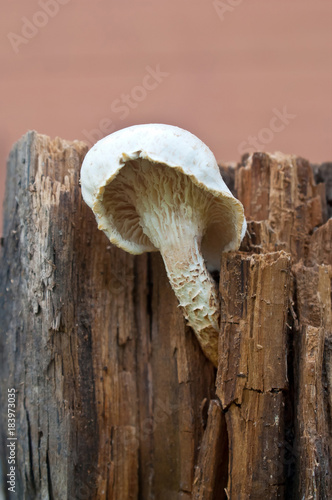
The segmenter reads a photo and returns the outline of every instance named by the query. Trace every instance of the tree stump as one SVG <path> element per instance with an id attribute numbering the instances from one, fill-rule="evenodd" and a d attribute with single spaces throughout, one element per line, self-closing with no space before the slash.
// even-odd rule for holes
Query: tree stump
<path id="1" fill-rule="evenodd" d="M 97 229 L 93 214 L 80 198 L 79 170 L 88 146 L 78 141 L 70 142 L 29 132 L 14 146 L 9 157 L 0 268 L 1 362 L 1 430 L 3 491 L 10 498 L 10 472 L 18 499 L 202 500 L 237 499 L 326 499 L 332 497 L 331 474 L 332 426 L 332 353 L 331 312 L 332 220 L 327 219 L 330 206 L 324 185 L 329 185 L 331 168 L 312 166 L 301 158 L 279 154 L 256 153 L 235 166 L 221 166 L 221 171 L 244 206 L 249 228 L 240 250 L 222 255 L 220 272 L 221 316 L 218 371 L 206 360 L 191 330 L 187 327 L 167 278 L 159 253 L 134 257 L 111 245 L 104 234 Z M 15 410 L 14 424 L 7 410 Z"/>

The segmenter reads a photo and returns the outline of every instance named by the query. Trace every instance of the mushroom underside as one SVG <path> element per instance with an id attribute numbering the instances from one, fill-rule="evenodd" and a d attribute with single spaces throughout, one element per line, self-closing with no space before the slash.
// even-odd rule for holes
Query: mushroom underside
<path id="1" fill-rule="evenodd" d="M 115 178 L 100 191 L 96 210 L 99 214 L 99 223 L 112 242 L 113 229 L 120 235 L 124 249 L 132 253 L 140 253 L 160 250 L 159 238 L 164 247 L 171 251 L 178 245 L 182 245 L 197 236 L 208 270 L 219 270 L 221 253 L 229 248 L 230 244 L 235 247 L 237 243 L 237 209 L 232 198 L 218 198 L 202 187 L 197 186 L 190 177 L 176 168 L 140 158 L 126 162 Z M 151 229 L 147 230 L 146 219 L 150 220 Z"/>

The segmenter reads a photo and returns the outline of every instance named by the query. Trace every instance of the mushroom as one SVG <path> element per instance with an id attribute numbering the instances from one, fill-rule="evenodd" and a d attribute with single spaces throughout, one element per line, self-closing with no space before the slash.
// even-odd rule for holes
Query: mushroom
<path id="1" fill-rule="evenodd" d="M 132 254 L 159 251 L 164 261 L 168 278 L 188 322 L 194 331 L 206 356 L 217 366 L 218 356 L 218 340 L 220 313 L 220 301 L 216 284 L 208 271 L 219 270 L 221 253 L 238 248 L 247 228 L 242 205 L 231 193 L 222 179 L 216 160 L 209 148 L 200 140 L 189 132 L 174 126 L 159 124 L 146 124 L 133 126 L 120 130 L 98 141 L 87 154 L 82 165 L 81 176 L 82 196 L 95 214 L 99 229 L 103 230 L 112 243 Z"/>

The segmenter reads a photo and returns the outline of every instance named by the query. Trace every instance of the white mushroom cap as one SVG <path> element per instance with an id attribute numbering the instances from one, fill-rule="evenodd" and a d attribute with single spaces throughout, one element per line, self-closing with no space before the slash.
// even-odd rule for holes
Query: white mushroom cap
<path id="1" fill-rule="evenodd" d="M 97 142 L 85 157 L 81 172 L 82 195 L 86 203 L 93 209 L 100 229 L 104 231 L 112 243 L 133 254 L 140 254 L 147 251 L 158 251 L 137 223 L 138 215 L 134 206 L 126 208 L 126 222 L 122 230 L 115 222 L 112 215 L 103 206 L 103 196 L 105 187 L 113 181 L 128 161 L 140 159 L 170 167 L 188 176 L 196 186 L 210 195 L 214 199 L 206 218 L 207 222 L 202 241 L 202 252 L 209 270 L 218 269 L 221 252 L 237 249 L 247 229 L 242 205 L 232 194 L 222 179 L 215 157 L 208 147 L 198 138 L 186 130 L 173 126 L 161 124 L 135 125 L 118 131 Z M 135 231 L 127 230 L 130 217 L 136 225 Z"/>

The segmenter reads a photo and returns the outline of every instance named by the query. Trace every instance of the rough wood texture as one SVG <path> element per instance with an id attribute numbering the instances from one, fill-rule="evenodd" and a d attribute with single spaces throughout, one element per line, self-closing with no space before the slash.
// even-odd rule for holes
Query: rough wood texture
<path id="1" fill-rule="evenodd" d="M 202 353 L 194 336 L 187 328 L 169 284 L 159 255 L 135 258 L 110 245 L 103 233 L 97 230 L 93 215 L 81 198 L 79 186 L 79 168 L 87 147 L 81 143 L 73 143 L 29 133 L 13 149 L 9 160 L 1 275 L 1 326 L 2 446 L 6 438 L 6 389 L 13 386 L 17 392 L 17 489 L 19 498 L 44 499 L 60 498 L 99 499 L 173 498 L 189 498 L 198 446 L 203 430 L 200 403 L 214 395 L 214 370 Z M 3 454 L 3 471 L 8 469 Z"/>
<path id="2" fill-rule="evenodd" d="M 186 325 L 158 254 L 133 257 L 110 245 L 82 200 L 79 185 L 79 168 L 87 147 L 82 143 L 52 139 L 30 132 L 14 146 L 9 159 L 4 234 L 1 251 L 0 283 L 1 367 L 1 444 L 4 451 L 7 440 L 7 388 L 16 388 L 17 438 L 16 482 L 19 499 L 190 500 L 331 498 L 332 402 L 331 273 L 332 223 L 327 221 L 326 184 L 315 185 L 312 167 L 304 159 L 278 154 L 257 153 L 244 157 L 240 165 L 224 165 L 220 167 L 245 207 L 249 221 L 247 234 L 239 251 L 222 256 L 219 288 L 222 300 L 218 374 L 206 360 L 190 328 Z M 6 450 L 2 455 L 3 474 L 7 474 Z"/>
<path id="3" fill-rule="evenodd" d="M 288 383 L 285 402 L 285 451 L 278 463 L 284 466 L 284 474 L 279 476 L 279 484 L 284 484 L 285 488 L 281 498 L 310 499 L 332 497 L 331 473 L 332 435 L 332 368 L 331 309 L 332 219 L 326 221 L 329 204 L 331 171 L 326 164 L 314 169 L 317 181 L 327 183 L 315 185 L 312 171 L 308 162 L 300 158 L 276 154 L 257 153 L 245 159 L 235 172 L 235 185 L 240 199 L 244 204 L 249 221 L 247 234 L 240 248 L 245 252 L 261 254 L 283 250 L 287 252 L 293 264 L 287 325 L 287 373 Z M 278 364 L 272 367 L 276 374 Z"/>
<path id="4" fill-rule="evenodd" d="M 205 500 L 226 499 L 227 469 L 224 465 L 228 463 L 228 443 L 225 417 L 219 400 L 211 400 L 208 412 L 208 417 L 207 424 L 200 448 L 197 464 L 195 468 L 195 476 L 193 486 L 193 500 Z"/>
<path id="5" fill-rule="evenodd" d="M 245 208 L 246 217 L 250 221 L 266 221 L 269 230 L 275 232 L 275 244 L 278 250 L 282 249 L 289 252 L 298 259 L 305 257 L 310 233 L 319 225 L 323 223 L 324 212 L 322 205 L 321 190 L 315 184 L 311 167 L 308 161 L 293 156 L 289 156 L 278 153 L 271 155 L 264 153 L 256 153 L 248 159 L 247 163 L 236 171 L 235 184 L 238 196 Z"/>
<path id="6" fill-rule="evenodd" d="M 318 185 L 323 184 L 326 192 L 326 203 L 327 215 L 330 219 L 332 216 L 332 162 L 326 162 L 320 165 L 314 165 L 312 166 L 315 178 L 315 180 Z"/>
<path id="7" fill-rule="evenodd" d="M 332 217 L 322 226 L 317 229 L 313 234 L 311 238 L 308 252 L 307 261 L 309 265 L 319 264 L 332 265 Z"/>
<path id="8" fill-rule="evenodd" d="M 300 263 L 294 267 L 296 280 L 298 313 L 297 338 L 297 347 L 295 351 L 297 356 L 296 410 L 295 429 L 297 453 L 299 458 L 297 474 L 297 491 L 300 498 L 331 498 L 332 489 L 329 464 L 331 445 L 331 410 L 332 406 L 331 391 L 331 359 L 330 350 L 332 337 L 330 273 L 331 269 L 323 265 L 309 268 Z M 326 347 L 325 366 L 324 365 L 324 353 L 325 343 Z"/>
<path id="9" fill-rule="evenodd" d="M 226 419 L 229 436 L 229 476 L 227 490 L 228 498 L 264 498 L 269 499 L 284 498 L 283 468 L 280 469 L 280 457 L 282 444 L 284 440 L 284 415 L 285 397 L 283 393 L 288 387 L 287 376 L 286 324 L 290 286 L 290 256 L 282 252 L 261 255 L 229 254 L 222 258 L 220 289 L 222 298 L 222 311 L 219 364 L 217 382 L 217 393 L 226 412 Z"/>

